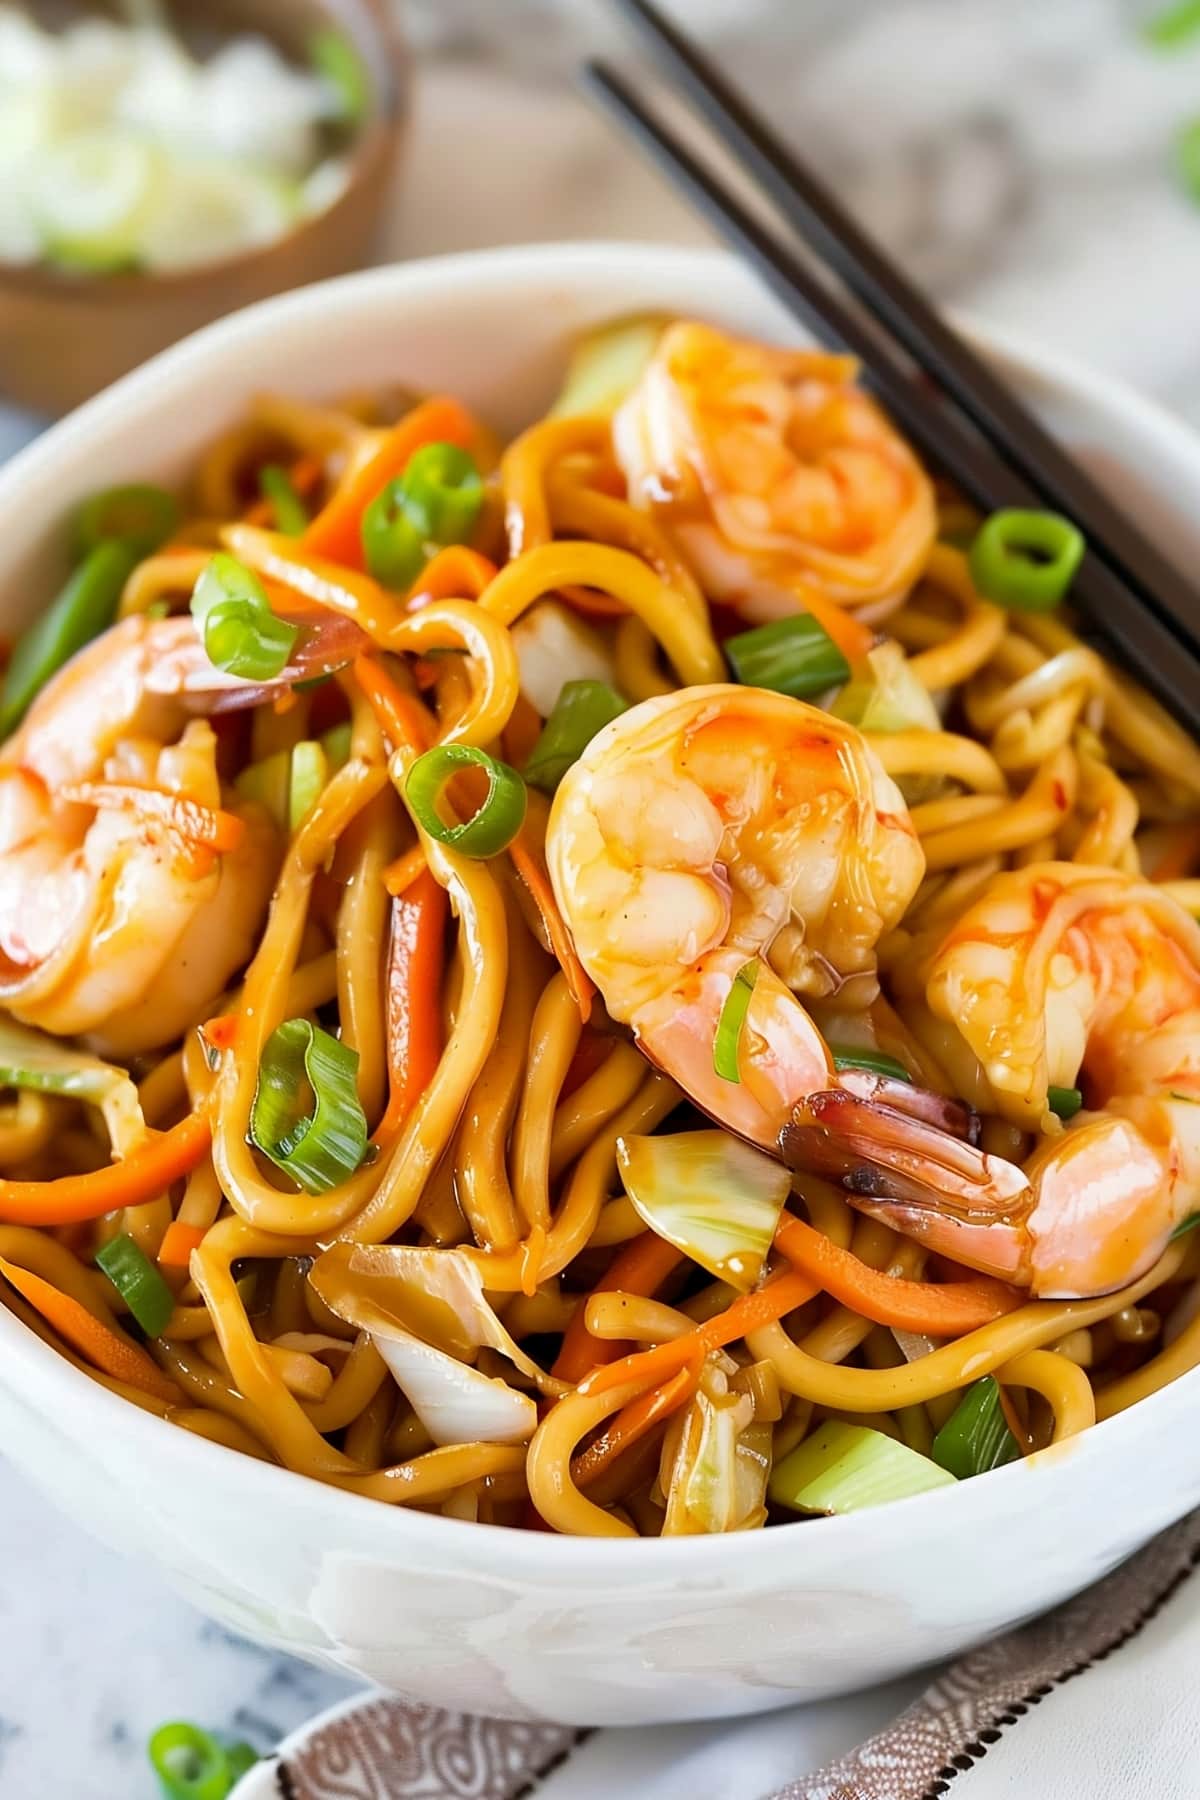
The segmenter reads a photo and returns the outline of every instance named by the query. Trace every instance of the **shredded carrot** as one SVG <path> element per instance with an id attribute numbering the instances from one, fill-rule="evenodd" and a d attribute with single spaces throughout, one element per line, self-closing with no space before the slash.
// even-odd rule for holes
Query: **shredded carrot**
<path id="1" fill-rule="evenodd" d="M 236 849 L 244 837 L 245 825 L 242 819 L 219 808 L 213 808 L 179 795 L 134 785 L 102 782 L 81 784 L 61 790 L 64 799 L 99 808 L 119 808 L 133 812 L 151 822 L 164 825 L 184 841 L 221 853 Z"/>
<path id="2" fill-rule="evenodd" d="M 448 442 L 469 450 L 479 437 L 478 423 L 457 400 L 442 395 L 426 400 L 409 412 L 384 436 L 376 452 L 344 480 L 310 524 L 299 541 L 304 549 L 359 571 L 366 568 L 360 532 L 364 512 L 391 479 L 401 474 L 415 451 L 433 442 Z"/>
<path id="3" fill-rule="evenodd" d="M 592 1444 L 571 1461 L 571 1478 L 579 1488 L 589 1485 L 620 1455 L 642 1439 L 656 1426 L 690 1400 L 698 1385 L 702 1365 L 695 1363 L 680 1370 L 666 1382 L 631 1401 L 613 1418 Z"/>
<path id="4" fill-rule="evenodd" d="M 215 1051 L 220 1052 L 233 1048 L 236 1041 L 241 1016 L 233 1012 L 217 1016 L 203 1023 L 200 1027 L 200 1034 L 205 1043 Z"/>
<path id="5" fill-rule="evenodd" d="M 375 1135 L 376 1141 L 387 1142 L 397 1133 L 432 1079 L 441 1055 L 441 993 L 447 896 L 432 874 L 427 871 L 415 880 L 406 894 L 393 901 L 391 931 L 385 980 L 389 1082 L 389 1102 Z"/>
<path id="6" fill-rule="evenodd" d="M 206 1234 L 206 1228 L 191 1225 L 175 1219 L 167 1228 L 158 1251 L 157 1260 L 160 1265 L 187 1269 L 193 1251 L 199 1247 Z"/>
<path id="7" fill-rule="evenodd" d="M 620 1341 L 594 1339 L 587 1329 L 585 1321 L 586 1301 L 596 1294 L 618 1291 L 645 1296 L 653 1295 L 683 1258 L 682 1252 L 653 1232 L 647 1230 L 624 1245 L 614 1258 L 603 1278 L 587 1297 L 582 1297 L 567 1327 L 552 1373 L 563 1381 L 579 1381 L 590 1369 L 615 1359 L 621 1352 Z"/>
<path id="8" fill-rule="evenodd" d="M 384 869 L 382 878 L 386 891 L 394 898 L 400 898 L 427 868 L 426 856 L 422 846 L 418 843 L 398 857 Z"/>
<path id="9" fill-rule="evenodd" d="M 407 603 L 411 610 L 416 610 L 427 601 L 442 599 L 478 598 L 497 574 L 497 567 L 489 558 L 465 545 L 456 544 L 442 548 L 427 563 L 415 582 Z"/>
<path id="10" fill-rule="evenodd" d="M 952 1338 L 980 1327 L 1014 1310 L 1025 1298 L 1017 1288 L 981 1275 L 961 1282 L 935 1283 L 908 1280 L 874 1269 L 800 1219 L 785 1214 L 775 1237 L 776 1245 L 797 1269 L 843 1304 L 876 1323 L 942 1338 Z"/>
<path id="11" fill-rule="evenodd" d="M 554 954 L 563 970 L 569 990 L 579 1009 L 582 1020 L 587 1023 L 595 988 L 578 957 L 568 929 L 557 906 L 549 878 L 543 851 L 530 832 L 527 821 L 509 847 L 509 854 L 538 911 Z"/>
<path id="12" fill-rule="evenodd" d="M 862 661 L 875 645 L 877 636 L 873 628 L 865 624 L 849 610 L 843 607 L 812 585 L 805 585 L 797 590 L 797 598 L 803 610 L 811 614 L 840 650 L 852 666 Z"/>
<path id="13" fill-rule="evenodd" d="M 682 1337 L 593 1369 L 579 1385 L 581 1393 L 597 1394 L 632 1381 L 658 1386 L 681 1369 L 700 1365 L 707 1354 L 785 1316 L 814 1297 L 820 1289 L 799 1271 L 790 1271 L 772 1279 L 763 1289 L 738 1297 L 729 1308 Z"/>
<path id="14" fill-rule="evenodd" d="M 428 717 L 421 703 L 400 688 L 377 658 L 363 654 L 356 658 L 354 665 L 355 677 L 385 732 L 395 747 L 405 746 L 419 753 L 427 748 L 430 740 Z"/>
<path id="15" fill-rule="evenodd" d="M 170 1404 L 181 1399 L 180 1392 L 142 1348 L 96 1319 L 82 1304 L 32 1272 L 0 1258 L 0 1273 L 71 1347 L 102 1372 Z"/>
<path id="16" fill-rule="evenodd" d="M 211 1127 L 206 1113 L 194 1111 L 165 1133 L 151 1138 L 128 1158 L 92 1172 L 45 1181 L 0 1179 L 0 1220 L 6 1223 L 40 1226 L 68 1225 L 77 1221 L 97 1218 L 108 1212 L 152 1200 L 199 1163 L 211 1144 Z"/>

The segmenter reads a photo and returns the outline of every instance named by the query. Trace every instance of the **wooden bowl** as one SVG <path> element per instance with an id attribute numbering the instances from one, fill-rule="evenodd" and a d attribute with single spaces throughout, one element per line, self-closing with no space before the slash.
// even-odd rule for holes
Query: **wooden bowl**
<path id="1" fill-rule="evenodd" d="M 213 320 L 270 295 L 352 269 L 368 259 L 389 190 L 404 119 L 407 63 L 384 12 L 386 0 L 172 0 L 169 16 L 182 37 L 207 40 L 249 30 L 263 34 L 301 62 L 309 33 L 318 25 L 336 25 L 353 40 L 374 83 L 374 106 L 347 155 L 350 175 L 342 192 L 324 211 L 301 222 L 284 237 L 216 262 L 176 273 L 73 274 L 45 266 L 19 267 L 0 264 L 0 395 L 6 401 L 48 414 L 62 414 L 163 348 Z"/>

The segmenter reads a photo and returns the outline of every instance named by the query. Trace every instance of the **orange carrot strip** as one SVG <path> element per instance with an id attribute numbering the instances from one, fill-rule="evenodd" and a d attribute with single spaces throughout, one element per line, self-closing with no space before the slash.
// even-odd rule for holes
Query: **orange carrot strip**
<path id="1" fill-rule="evenodd" d="M 479 427 L 469 412 L 455 398 L 440 396 L 426 400 L 407 414 L 386 434 L 375 453 L 341 484 L 299 539 L 305 549 L 359 571 L 366 567 L 361 538 L 363 513 L 390 480 L 401 474 L 415 451 L 433 442 L 448 442 L 469 450 L 479 437 Z"/>
<path id="2" fill-rule="evenodd" d="M 399 856 L 384 869 L 382 879 L 387 892 L 394 898 L 401 898 L 427 868 L 425 853 L 421 845 L 417 844 Z"/>
<path id="3" fill-rule="evenodd" d="M 198 1248 L 206 1235 L 206 1228 L 191 1225 L 174 1219 L 164 1234 L 157 1256 L 158 1264 L 170 1267 L 188 1268 L 192 1251 Z"/>
<path id="4" fill-rule="evenodd" d="M 455 544 L 441 549 L 431 558 L 417 578 L 408 599 L 410 609 L 415 610 L 426 601 L 441 599 L 478 598 L 497 573 L 496 565 L 489 558 L 465 545 Z"/>
<path id="5" fill-rule="evenodd" d="M 194 1111 L 165 1133 L 151 1139 L 126 1159 L 92 1172 L 45 1181 L 0 1180 L 0 1220 L 6 1223 L 40 1226 L 66 1225 L 100 1217 L 105 1213 L 153 1199 L 199 1163 L 211 1144 L 211 1127 L 206 1113 Z"/>
<path id="6" fill-rule="evenodd" d="M 875 645 L 877 632 L 857 618 L 854 613 L 843 607 L 815 587 L 806 584 L 797 588 L 797 598 L 802 609 L 813 616 L 852 665 L 861 661 Z"/>
<path id="7" fill-rule="evenodd" d="M 237 849 L 245 832 L 245 822 L 235 815 L 177 795 L 129 784 L 97 782 L 61 789 L 62 798 L 99 808 L 119 808 L 134 812 L 147 820 L 162 824 L 186 841 L 223 853 Z"/>
<path id="8" fill-rule="evenodd" d="M 530 836 L 527 822 L 508 849 L 518 873 L 527 888 L 541 918 L 554 954 L 563 970 L 569 990 L 585 1024 L 590 1014 L 595 988 L 578 957 L 568 929 L 556 904 L 543 853 Z"/>
<path id="9" fill-rule="evenodd" d="M 388 1104 L 374 1138 L 386 1142 L 398 1132 L 433 1077 L 441 1055 L 441 998 L 447 895 L 429 871 L 419 876 L 403 896 L 393 901 L 392 924 L 385 981 L 389 1082 Z"/>
<path id="10" fill-rule="evenodd" d="M 739 1296 L 728 1309 L 681 1337 L 594 1369 L 579 1385 L 579 1392 L 597 1394 L 632 1381 L 658 1385 L 681 1369 L 702 1363 L 709 1351 L 723 1347 L 780 1318 L 810 1300 L 820 1289 L 799 1271 L 790 1271 L 771 1280 L 765 1287 L 753 1293 Z"/>
<path id="11" fill-rule="evenodd" d="M 617 1457 L 645 1437 L 651 1429 L 674 1413 L 692 1397 L 698 1385 L 701 1365 L 696 1363 L 679 1371 L 667 1381 L 630 1402 L 613 1418 L 594 1442 L 571 1461 L 571 1476 L 577 1487 L 585 1487 L 597 1478 Z"/>
<path id="12" fill-rule="evenodd" d="M 683 1253 L 651 1231 L 646 1231 L 623 1246 L 614 1258 L 605 1275 L 588 1296 L 582 1297 L 567 1327 L 552 1373 L 563 1381 L 579 1381 L 590 1369 L 615 1359 L 621 1349 L 620 1341 L 596 1339 L 588 1332 L 585 1321 L 586 1302 L 595 1294 L 618 1291 L 645 1296 L 653 1295 L 683 1258 Z"/>
<path id="13" fill-rule="evenodd" d="M 102 1372 L 170 1404 L 181 1399 L 179 1391 L 141 1347 L 112 1331 L 77 1301 L 37 1275 L 0 1258 L 0 1272 L 70 1346 Z"/>
<path id="14" fill-rule="evenodd" d="M 969 1280 L 941 1284 L 903 1279 L 874 1269 L 800 1219 L 786 1215 L 775 1235 L 776 1245 L 797 1269 L 843 1304 L 876 1323 L 941 1338 L 952 1338 L 976 1329 L 1014 1310 L 1026 1298 L 1014 1286 L 981 1275 Z"/>
<path id="15" fill-rule="evenodd" d="M 206 1044 L 219 1053 L 234 1047 L 239 1027 L 240 1017 L 236 1012 L 217 1016 L 203 1023 L 200 1027 L 200 1034 Z"/>
<path id="16" fill-rule="evenodd" d="M 419 701 L 404 692 L 376 658 L 363 654 L 356 658 L 354 664 L 355 677 L 385 732 L 395 747 L 405 746 L 417 752 L 423 751 L 428 747 L 430 735 L 427 716 Z"/>

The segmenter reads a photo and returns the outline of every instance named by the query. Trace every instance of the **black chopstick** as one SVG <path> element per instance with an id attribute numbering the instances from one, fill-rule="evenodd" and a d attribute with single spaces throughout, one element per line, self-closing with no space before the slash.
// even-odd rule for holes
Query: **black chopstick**
<path id="1" fill-rule="evenodd" d="M 847 305 L 812 269 L 779 243 L 773 235 L 669 129 L 656 119 L 620 76 L 600 63 L 587 63 L 584 73 L 586 85 L 730 244 L 754 265 L 773 292 L 821 341 L 834 341 L 862 358 L 881 401 L 928 458 L 948 472 L 976 504 L 986 510 L 1042 505 L 1042 497 L 933 397 L 864 316 Z M 1093 621 L 1121 652 L 1124 662 L 1183 722 L 1193 724 L 1200 713 L 1200 663 L 1163 620 L 1146 606 L 1103 562 L 1089 552 L 1075 586 Z"/>
<path id="2" fill-rule="evenodd" d="M 723 147 L 757 179 L 784 217 L 870 311 L 1048 503 L 1076 521 L 1094 551 L 1175 631 L 1200 650 L 1200 592 L 1112 501 L 957 333 L 950 327 L 878 245 L 858 227 L 833 194 L 808 170 L 702 52 L 647 0 L 613 0 L 617 8 L 638 29 Z"/>

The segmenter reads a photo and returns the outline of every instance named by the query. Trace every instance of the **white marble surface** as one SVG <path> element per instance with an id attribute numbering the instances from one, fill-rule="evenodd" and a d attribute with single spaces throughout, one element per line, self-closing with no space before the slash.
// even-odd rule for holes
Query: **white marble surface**
<path id="1" fill-rule="evenodd" d="M 719 41 L 723 58 L 765 96 L 805 150 L 940 295 L 1123 373 L 1200 423 L 1200 208 L 1180 195 L 1170 175 L 1171 136 L 1200 106 L 1200 47 L 1169 59 L 1149 52 L 1137 38 L 1138 5 L 1111 0 L 680 0 L 680 11 Z M 0 1538 L 7 1550 L 0 1579 L 0 1793 L 15 1800 L 151 1800 L 153 1785 L 141 1747 L 154 1724 L 179 1714 L 252 1737 L 263 1746 L 345 1692 L 343 1684 L 234 1640 L 174 1598 L 154 1570 L 126 1563 L 93 1546 L 0 1463 Z M 585 44 L 629 52 L 592 0 L 426 0 L 407 9 L 428 59 L 420 70 L 415 130 L 387 246 L 399 256 L 516 239 L 592 236 L 696 238 L 701 231 L 569 89 L 570 61 Z M 30 423 L 0 414 L 0 456 L 30 431 Z"/>

